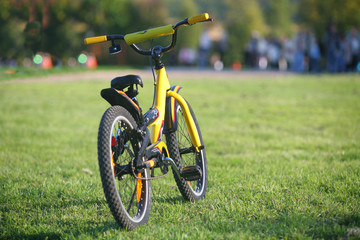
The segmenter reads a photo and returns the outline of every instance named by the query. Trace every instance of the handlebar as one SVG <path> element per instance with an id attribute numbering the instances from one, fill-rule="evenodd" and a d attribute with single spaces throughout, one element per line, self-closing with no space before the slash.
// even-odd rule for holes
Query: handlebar
<path id="1" fill-rule="evenodd" d="M 147 40 L 163 36 L 170 35 L 174 34 L 175 30 L 173 28 L 171 24 L 169 25 L 168 25 L 156 28 L 146 30 L 137 32 L 136 33 L 126 34 L 124 37 L 125 42 L 129 45 Z"/>
<path id="2" fill-rule="evenodd" d="M 204 13 L 202 14 L 188 18 L 188 24 L 191 24 L 189 25 L 194 24 L 200 22 L 206 21 L 210 19 L 209 15 L 208 13 Z"/>
<path id="3" fill-rule="evenodd" d="M 84 39 L 84 43 L 87 45 L 97 43 L 105 42 L 107 41 L 107 37 L 106 35 L 104 36 L 99 36 L 86 38 Z"/>
<path id="4" fill-rule="evenodd" d="M 177 30 L 180 26 L 187 25 L 191 25 L 200 22 L 212 21 L 208 13 L 202 13 L 204 14 L 197 15 L 183 20 L 177 23 L 173 27 L 171 24 L 165 26 L 149 29 L 142 31 L 137 32 L 124 35 L 107 35 L 85 38 L 83 42 L 87 45 L 90 44 L 99 43 L 103 42 L 116 40 L 118 39 L 125 40 L 126 44 L 130 46 L 135 50 L 140 53 L 144 55 L 150 55 L 152 51 L 145 51 L 137 47 L 135 44 L 144 41 L 167 35 L 173 35 L 172 43 L 167 47 L 163 49 L 163 52 L 167 52 L 171 50 L 174 46 L 176 42 L 176 36 Z"/>

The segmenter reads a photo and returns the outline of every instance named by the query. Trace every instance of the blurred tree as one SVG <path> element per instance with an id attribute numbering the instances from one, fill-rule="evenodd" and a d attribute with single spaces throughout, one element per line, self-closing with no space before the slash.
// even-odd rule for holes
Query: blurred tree
<path id="1" fill-rule="evenodd" d="M 124 34 L 152 27 L 156 27 L 165 24 L 168 16 L 166 7 L 161 0 L 104 0 L 102 1 L 94 0 L 0 0 L 0 34 L 7 37 L 0 40 L 0 57 L 14 58 L 21 55 L 24 51 L 24 47 L 29 50 L 31 55 L 39 51 L 48 52 L 58 59 L 67 59 L 68 57 L 75 56 L 84 49 L 83 40 L 84 36 L 90 36 L 115 33 Z M 137 59 L 132 59 L 132 61 L 138 63 Z"/>
<path id="2" fill-rule="evenodd" d="M 292 24 L 293 9 L 290 3 L 290 0 L 269 0 L 271 1 L 266 1 L 264 4 L 264 10 L 266 22 L 269 26 L 271 30 L 271 35 L 278 37 L 280 37 L 283 35 L 290 35 L 292 32 L 291 26 Z"/>
<path id="3" fill-rule="evenodd" d="M 101 1 L 95 0 L 82 0 L 81 6 L 78 10 L 78 19 L 81 24 L 79 24 L 79 29 L 85 29 L 81 34 L 80 32 L 81 39 L 80 43 L 83 50 L 87 49 L 91 52 L 94 53 L 100 63 L 113 64 L 126 62 L 124 54 L 109 57 L 108 50 L 109 44 L 96 44 L 88 46 L 83 45 L 82 39 L 86 37 L 90 37 L 98 35 L 115 34 L 121 34 L 127 31 L 127 29 L 131 21 L 129 10 L 131 3 L 129 0 L 105 0 Z"/>
<path id="4" fill-rule="evenodd" d="M 197 24 L 189 28 L 185 28 L 179 29 L 177 49 L 179 50 L 182 48 L 186 47 L 196 49 L 198 46 L 199 38 L 201 31 L 201 24 Z M 194 1 L 192 0 L 184 0 L 178 3 L 182 4 L 178 7 L 179 15 L 179 20 L 180 20 L 200 14 Z"/>
<path id="5" fill-rule="evenodd" d="M 24 39 L 22 35 L 26 22 L 24 19 L 26 18 L 26 13 L 15 7 L 13 1 L 9 0 L 0 0 L 0 36 L 2 36 L 0 42 L 0 57 L 11 59 L 13 59 L 24 55 Z"/>
<path id="6" fill-rule="evenodd" d="M 129 12 L 131 7 L 131 1 L 127 0 L 104 0 L 100 1 L 96 0 L 83 0 L 82 3 L 81 8 L 78 9 L 78 16 L 81 21 L 87 23 L 87 30 L 90 31 L 89 34 L 103 34 L 118 33 L 122 33 L 128 29 L 131 22 L 131 13 Z"/>
<path id="7" fill-rule="evenodd" d="M 129 30 L 130 32 L 142 30 L 149 28 L 158 27 L 163 25 L 167 23 L 168 13 L 168 9 L 167 11 L 166 5 L 163 0 L 132 0 L 129 11 L 130 19 Z"/>
<path id="8" fill-rule="evenodd" d="M 26 49 L 30 52 L 30 56 L 34 54 L 36 52 L 41 49 L 41 43 L 42 37 L 41 26 L 40 22 L 37 21 L 27 22 L 22 38 L 23 37 L 25 41 L 24 45 L 25 49 Z"/>
<path id="9" fill-rule="evenodd" d="M 196 3 L 201 12 L 209 12 L 212 17 L 218 21 L 225 21 L 226 19 L 227 6 L 226 1 L 219 1 L 199 0 L 195 0 Z"/>
<path id="10" fill-rule="evenodd" d="M 165 24 L 168 16 L 168 12 L 166 6 L 159 0 L 105 0 L 101 1 L 93 0 L 85 0 L 87 3 L 81 11 L 80 15 L 84 21 L 88 23 L 87 26 L 86 36 L 91 36 L 109 34 L 126 34 L 150 28 L 161 26 Z M 108 57 L 107 51 L 108 45 L 104 44 L 101 46 L 96 46 L 100 62 L 112 63 L 119 62 L 118 60 L 123 58 L 126 55 L 127 61 L 132 64 L 140 65 L 148 63 L 148 59 L 140 56 L 132 52 L 129 54 L 125 54 L 128 50 L 127 46 L 123 49 L 123 53 L 119 55 Z M 93 46 L 88 47 L 93 49 Z M 119 61 L 123 62 L 124 60 Z"/>
<path id="11" fill-rule="evenodd" d="M 337 0 L 329 0 L 325 1 L 321 0 L 301 0 L 299 10 L 300 21 L 314 30 L 316 35 L 321 38 L 325 35 L 326 30 L 331 23 L 335 24 L 341 31 L 345 31 L 349 29 L 354 25 L 359 26 L 360 24 L 360 0 L 343 0 L 340 2 Z"/>
<path id="12" fill-rule="evenodd" d="M 257 1 L 237 0 L 227 0 L 226 2 L 228 7 L 227 16 L 227 23 L 226 21 L 229 37 L 229 44 L 228 51 L 225 57 L 225 64 L 228 65 L 235 61 L 243 61 L 243 52 L 246 46 L 247 42 L 250 38 L 251 32 L 255 30 L 261 33 L 266 33 L 266 26 L 264 22 L 264 18 L 259 5 Z"/>
<path id="13" fill-rule="evenodd" d="M 67 58 L 79 53 L 83 47 L 83 43 L 82 36 L 86 30 L 86 25 L 79 20 L 78 11 L 82 6 L 83 1 L 59 0 L 53 1 L 48 7 L 49 17 L 46 24 L 42 23 L 42 45 L 40 50 L 48 52 L 57 58 L 62 59 Z M 41 9 L 45 9 L 48 2 L 44 1 L 41 5 Z M 42 11 L 42 18 L 44 19 L 46 12 Z"/>
<path id="14" fill-rule="evenodd" d="M 120 33 L 125 34 L 135 32 L 151 28 L 159 27 L 164 25 L 168 23 L 168 11 L 165 3 L 161 0 L 131 0 L 128 11 L 128 16 L 129 22 L 126 29 Z M 149 62 L 148 58 L 146 58 L 141 55 L 134 53 L 131 49 L 130 54 L 127 54 L 127 59 L 131 64 L 142 65 L 147 65 Z M 165 39 L 160 39 L 160 42 L 157 40 L 151 43 L 155 45 L 162 42 Z M 149 42 L 144 43 L 146 44 L 142 44 L 143 47 L 148 48 L 150 47 Z"/>

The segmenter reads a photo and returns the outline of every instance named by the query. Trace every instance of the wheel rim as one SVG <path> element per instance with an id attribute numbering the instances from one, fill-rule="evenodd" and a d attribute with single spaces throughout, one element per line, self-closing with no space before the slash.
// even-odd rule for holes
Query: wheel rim
<path id="1" fill-rule="evenodd" d="M 204 158 L 204 150 L 200 150 L 200 152 L 198 152 L 183 154 L 180 156 L 181 160 L 181 169 L 187 166 L 191 166 L 196 165 L 200 166 L 202 171 L 202 178 L 198 180 L 192 181 L 187 182 L 190 188 L 195 195 L 198 196 L 202 195 L 204 188 L 205 179 L 206 175 L 205 168 L 205 164 L 203 160 Z M 183 114 L 179 105 L 177 111 L 178 126 L 177 133 L 176 133 L 179 149 L 186 148 L 193 146 Z"/>
<path id="2" fill-rule="evenodd" d="M 117 171 L 117 176 L 113 175 L 114 176 L 113 180 L 115 184 L 116 188 L 121 204 L 127 215 L 133 222 L 140 222 L 145 215 L 146 210 L 148 206 L 149 188 L 147 181 L 141 181 L 142 185 L 140 198 L 138 203 L 136 193 L 137 189 L 137 179 L 131 174 L 122 175 L 121 181 L 118 176 L 122 173 Z M 129 164 L 137 151 L 140 147 L 140 144 L 130 139 L 129 132 L 134 128 L 128 120 L 122 116 L 118 116 L 113 122 L 110 135 L 110 153 L 112 157 L 109 161 L 112 161 L 111 166 L 115 163 L 119 165 L 125 165 Z M 146 171 L 140 176 L 144 177 L 148 177 Z"/>

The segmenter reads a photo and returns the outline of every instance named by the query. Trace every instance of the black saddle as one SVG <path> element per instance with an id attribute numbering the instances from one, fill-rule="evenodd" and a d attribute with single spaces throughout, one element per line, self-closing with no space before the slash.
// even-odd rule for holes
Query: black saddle
<path id="1" fill-rule="evenodd" d="M 118 90 L 122 91 L 126 88 L 129 87 L 128 91 L 126 92 L 129 97 L 135 97 L 138 93 L 138 89 L 137 85 L 139 85 L 142 87 L 143 87 L 143 83 L 141 78 L 137 75 L 127 75 L 125 76 L 117 77 L 111 80 L 111 88 L 114 88 Z M 134 83 L 136 87 L 136 88 L 133 87 Z"/>
<path id="2" fill-rule="evenodd" d="M 127 75 L 125 76 L 117 77 L 111 80 L 111 87 L 122 91 L 124 88 L 129 87 L 134 84 L 139 85 L 142 87 L 143 87 L 143 83 L 141 78 L 137 75 Z"/>

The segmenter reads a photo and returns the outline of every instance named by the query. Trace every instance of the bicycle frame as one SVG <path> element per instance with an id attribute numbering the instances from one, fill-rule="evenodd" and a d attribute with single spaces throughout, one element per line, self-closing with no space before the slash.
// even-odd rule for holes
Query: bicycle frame
<path id="1" fill-rule="evenodd" d="M 188 106 L 186 102 L 182 96 L 178 93 L 170 89 L 170 84 L 166 72 L 165 67 L 156 70 L 157 79 L 155 83 L 155 89 L 154 104 L 153 109 L 156 108 L 159 114 L 156 120 L 148 126 L 150 133 L 150 142 L 154 143 L 162 140 L 162 131 L 164 126 L 166 106 L 166 98 L 173 98 L 171 101 L 170 113 L 173 119 L 176 117 L 175 100 L 178 102 L 183 112 L 184 118 L 187 125 L 192 142 L 195 149 L 199 152 L 201 148 L 201 142 Z"/>

